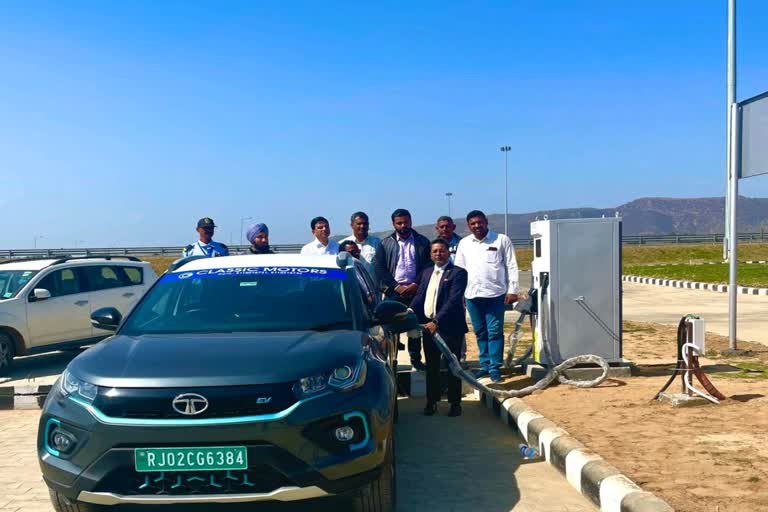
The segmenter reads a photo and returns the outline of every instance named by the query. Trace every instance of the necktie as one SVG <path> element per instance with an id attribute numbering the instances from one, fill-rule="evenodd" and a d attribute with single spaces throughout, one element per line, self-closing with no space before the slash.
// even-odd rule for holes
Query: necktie
<path id="1" fill-rule="evenodd" d="M 434 318 L 436 306 L 437 294 L 440 282 L 440 277 L 443 272 L 439 269 L 435 269 L 430 279 L 427 289 L 425 301 L 425 316 L 428 318 Z"/>

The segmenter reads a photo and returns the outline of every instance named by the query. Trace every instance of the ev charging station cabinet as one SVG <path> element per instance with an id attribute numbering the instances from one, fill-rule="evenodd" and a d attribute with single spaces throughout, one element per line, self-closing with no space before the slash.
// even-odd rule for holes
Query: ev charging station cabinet
<path id="1" fill-rule="evenodd" d="M 621 218 L 538 220 L 531 223 L 531 233 L 534 245 L 534 258 L 532 264 L 533 286 L 537 291 L 538 312 L 534 346 L 534 359 L 541 364 L 550 363 L 543 351 L 545 341 L 553 363 L 557 364 L 571 357 L 588 354 L 600 356 L 610 363 L 617 364 L 622 362 Z"/>

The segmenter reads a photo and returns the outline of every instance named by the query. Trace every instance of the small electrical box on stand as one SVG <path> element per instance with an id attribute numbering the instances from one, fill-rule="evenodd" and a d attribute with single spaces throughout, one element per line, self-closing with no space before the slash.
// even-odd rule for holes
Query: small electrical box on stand
<path id="1" fill-rule="evenodd" d="M 673 407 L 711 403 L 717 404 L 726 397 L 719 392 L 705 374 L 699 363 L 699 356 L 706 354 L 705 335 L 705 321 L 696 316 L 688 315 L 682 318 L 678 326 L 677 349 L 677 361 L 676 366 L 671 377 L 657 394 L 655 399 L 670 402 Z M 681 393 L 671 393 L 666 391 L 678 375 L 681 379 Z M 697 378 L 703 390 L 693 385 L 693 375 Z"/>

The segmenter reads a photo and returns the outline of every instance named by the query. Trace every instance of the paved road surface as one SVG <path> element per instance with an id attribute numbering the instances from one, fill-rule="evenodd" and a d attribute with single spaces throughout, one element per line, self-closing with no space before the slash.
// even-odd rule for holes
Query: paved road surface
<path id="1" fill-rule="evenodd" d="M 707 330 L 728 337 L 728 294 L 710 291 L 681 289 L 634 283 L 624 283 L 624 318 L 628 320 L 643 321 L 677 325 L 681 317 L 687 314 L 698 314 L 705 320 Z M 756 342 L 768 345 L 768 297 L 744 295 L 738 296 L 738 339 Z"/>
<path id="2" fill-rule="evenodd" d="M 587 500 L 573 490 L 561 475 L 545 463 L 520 464 L 515 436 L 476 401 L 465 404 L 465 415 L 459 418 L 449 418 L 443 414 L 431 417 L 420 416 L 421 400 L 403 399 L 401 403 L 401 420 L 397 435 L 397 450 L 400 512 L 418 511 L 423 512 L 429 507 L 446 512 L 482 510 L 489 512 L 515 511 L 520 512 L 583 512 L 596 510 Z M 1 411 L 0 419 L 0 512 L 51 512 L 47 491 L 41 480 L 35 454 L 35 437 L 39 411 Z M 268 510 L 342 510 L 336 506 L 326 508 L 322 502 L 311 505 L 268 507 Z M 264 511 L 265 507 L 247 506 L 237 510 Z M 185 511 L 202 509 L 197 507 L 185 507 Z M 441 414 L 447 410 L 447 404 L 443 403 Z"/>

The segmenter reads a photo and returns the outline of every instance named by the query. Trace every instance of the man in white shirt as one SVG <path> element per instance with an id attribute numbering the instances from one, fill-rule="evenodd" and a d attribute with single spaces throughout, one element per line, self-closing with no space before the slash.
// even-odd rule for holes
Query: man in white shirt
<path id="1" fill-rule="evenodd" d="M 335 241 L 330 239 L 330 226 L 328 220 L 321 215 L 312 219 L 310 223 L 313 235 L 315 236 L 314 240 L 303 246 L 300 252 L 301 255 L 335 255 L 339 253 L 339 244 Z"/>
<path id="2" fill-rule="evenodd" d="M 480 354 L 480 370 L 476 373 L 477 378 L 489 375 L 494 383 L 501 380 L 500 370 L 503 362 L 504 336 L 503 328 L 505 305 L 517 302 L 516 292 L 519 274 L 514 249 L 510 239 L 506 236 L 489 230 L 487 218 L 483 212 L 475 210 L 467 214 L 467 224 L 472 234 L 460 240 L 454 264 L 467 270 L 468 274 L 468 283 L 465 294 L 467 308 L 477 340 Z"/>
<path id="3" fill-rule="evenodd" d="M 378 280 L 376 276 L 374 260 L 377 251 L 381 244 L 381 240 L 379 238 L 369 234 L 370 225 L 368 216 L 365 212 L 359 211 L 352 214 L 351 221 L 352 235 L 345 238 L 341 241 L 354 241 L 360 250 L 360 260 L 378 288 Z"/>

